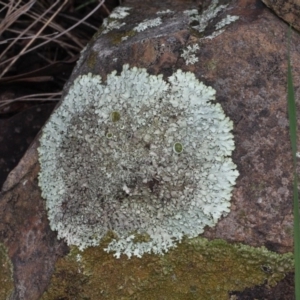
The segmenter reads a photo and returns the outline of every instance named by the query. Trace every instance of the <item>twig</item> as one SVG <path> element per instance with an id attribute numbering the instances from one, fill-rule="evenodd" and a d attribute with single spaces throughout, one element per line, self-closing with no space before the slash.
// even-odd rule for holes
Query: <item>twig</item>
<path id="1" fill-rule="evenodd" d="M 56 92 L 58 93 L 48 93 L 34 94 L 23 96 L 13 99 L 4 100 L 0 101 L 0 103 L 4 103 L 2 104 L 0 104 L 0 107 L 2 107 L 17 101 L 59 101 L 62 93 L 60 92 Z M 42 96 L 49 96 L 53 97 L 55 96 L 59 96 L 59 98 L 53 98 L 55 99 L 47 98 L 34 98 L 36 97 L 40 97 Z"/>
<path id="2" fill-rule="evenodd" d="M 36 34 L 32 40 L 30 40 L 28 44 L 22 49 L 20 53 L 13 58 L 3 71 L 0 76 L 0 78 L 3 77 L 3 76 L 10 68 L 22 54 L 26 53 L 26 49 L 28 48 L 48 25 L 62 8 L 67 2 L 67 0 L 64 1 L 64 2 L 58 9 L 50 18 L 46 23 Z M 60 0 L 57 0 L 52 6 L 45 11 L 45 13 L 46 13 L 52 9 Z"/>
<path id="3" fill-rule="evenodd" d="M 10 7 L 7 12 L 6 16 L 3 20 L 0 25 L 0 34 L 1 36 L 4 31 L 4 30 L 17 20 L 20 16 L 28 11 L 36 1 L 37 0 L 32 0 L 18 9 L 16 10 L 12 13 L 10 12 L 16 7 L 18 6 L 21 1 L 21 0 L 15 5 L 15 7 Z M 9 6 L 6 4 L 1 1 L 0 3 L 4 5 Z"/>
<path id="4" fill-rule="evenodd" d="M 105 0 L 102 0 L 94 9 L 81 20 L 76 23 L 69 28 L 65 30 L 59 34 L 52 38 L 32 48 L 25 51 L 25 49 L 23 49 L 22 54 L 26 54 L 52 41 L 53 41 L 63 35 L 70 31 L 86 20 L 89 17 L 97 10 L 102 6 Z M 16 57 L 13 57 L 8 59 L 0 64 L 0 65 L 8 62 L 13 60 L 14 61 L 20 56 L 18 54 L 17 58 Z M 10 67 L 12 64 L 11 62 Z M 7 71 L 6 69 L 5 73 Z M 3 71 L 2 75 L 4 73 Z M 0 77 L 1 78 L 2 74 Z"/>

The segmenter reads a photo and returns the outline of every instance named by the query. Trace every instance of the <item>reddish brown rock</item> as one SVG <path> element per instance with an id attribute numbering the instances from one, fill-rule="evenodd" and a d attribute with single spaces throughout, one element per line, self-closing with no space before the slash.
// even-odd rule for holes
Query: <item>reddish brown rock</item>
<path id="1" fill-rule="evenodd" d="M 34 143 L 14 170 L 10 174 L 2 189 L 0 201 L 0 239 L 5 244 L 8 249 L 8 254 L 12 261 L 14 267 L 13 272 L 15 289 L 11 299 L 39 299 L 39 298 L 48 284 L 57 258 L 67 252 L 67 248 L 63 242 L 56 239 L 56 234 L 49 228 L 44 201 L 40 195 L 40 191 L 37 184 L 37 175 L 39 170 L 39 166 L 37 160 L 37 143 Z"/>
<path id="2" fill-rule="evenodd" d="M 253 1 L 240 0 L 217 15 L 208 25 L 204 32 L 200 34 L 190 28 L 187 16 L 182 13 L 183 10 L 197 8 L 205 10 L 209 5 L 197 6 L 194 1 L 155 1 L 128 0 L 125 5 L 131 7 L 130 16 L 125 18 L 126 25 L 107 34 L 96 36 L 88 46 L 65 88 L 65 92 L 79 74 L 93 73 L 102 75 L 105 80 L 106 75 L 114 70 L 120 71 L 126 62 L 131 66 L 144 67 L 152 74 L 163 74 L 166 79 L 177 69 L 193 72 L 199 80 L 217 90 L 216 101 L 220 103 L 228 116 L 234 121 L 234 132 L 236 148 L 233 157 L 240 173 L 233 195 L 231 211 L 228 216 L 222 219 L 215 228 L 207 229 L 204 235 L 210 238 L 222 238 L 229 241 L 236 241 L 255 246 L 265 245 L 268 249 L 283 253 L 292 250 L 292 165 L 286 105 L 287 31 L 288 26 L 269 11 Z M 3 187 L 0 197 L 0 241 L 5 243 L 14 266 L 15 293 L 12 299 L 38 299 L 48 284 L 57 257 L 66 251 L 66 247 L 49 228 L 44 204 L 37 182 L 38 171 L 37 142 L 34 142 L 19 164 L 10 175 Z M 291 48 L 296 96 L 299 96 L 300 59 L 299 46 L 300 39 L 298 34 L 294 34 L 291 41 Z M 137 34 L 132 32 L 132 28 L 144 20 L 157 17 L 156 12 L 170 8 L 175 12 L 162 16 L 163 24 Z M 204 39 L 215 31 L 214 25 L 228 14 L 238 15 L 240 19 L 228 25 L 223 33 L 213 39 Z M 197 52 L 198 62 L 192 65 L 187 65 L 181 55 L 186 46 L 199 43 L 200 50 Z M 126 35 L 130 37 L 125 41 L 121 41 Z"/>
<path id="3" fill-rule="evenodd" d="M 300 1 L 298 0 L 261 0 L 271 9 L 281 18 L 293 27 L 299 31 L 300 29 Z"/>
<path id="4" fill-rule="evenodd" d="M 113 40 L 117 34 L 129 32 L 136 24 L 149 16 L 142 6 L 135 7 L 136 15 L 131 13 L 123 27 L 98 38 L 88 46 L 83 59 L 84 63 L 72 73 L 71 82 L 80 74 L 91 72 L 104 76 L 114 70 L 121 70 L 123 64 L 128 63 L 133 66 L 146 68 L 152 74 L 163 74 L 166 79 L 177 68 L 195 73 L 197 78 L 217 90 L 216 99 L 222 106 L 226 113 L 234 122 L 234 132 L 236 148 L 233 157 L 240 173 L 233 196 L 231 212 L 213 228 L 206 230 L 205 236 L 211 238 L 223 238 L 227 240 L 243 242 L 254 246 L 265 245 L 271 250 L 282 252 L 292 251 L 293 242 L 292 233 L 292 166 L 286 105 L 287 47 L 287 25 L 271 13 L 269 9 L 250 1 L 241 1 L 235 6 L 231 6 L 217 16 L 206 28 L 203 35 L 208 36 L 214 32 L 214 25 L 226 15 L 239 15 L 240 19 L 228 25 L 223 33 L 211 40 L 188 28 L 188 21 L 180 14 L 165 16 L 165 22 L 159 26 L 130 37 L 124 42 Z M 199 43 L 200 50 L 197 52 L 198 62 L 192 65 L 187 65 L 181 55 L 186 46 Z M 300 58 L 297 48 L 299 36 L 294 34 L 292 40 L 292 61 L 296 62 Z M 194 8 L 193 6 L 179 1 L 180 7 L 172 6 L 174 11 Z M 294 64 L 295 83 L 299 75 L 299 66 Z M 153 16 L 156 8 L 152 4 Z M 128 1 L 127 7 L 135 2 Z M 203 6 L 202 11 L 208 7 Z M 296 96 L 298 91 L 296 84 Z"/>

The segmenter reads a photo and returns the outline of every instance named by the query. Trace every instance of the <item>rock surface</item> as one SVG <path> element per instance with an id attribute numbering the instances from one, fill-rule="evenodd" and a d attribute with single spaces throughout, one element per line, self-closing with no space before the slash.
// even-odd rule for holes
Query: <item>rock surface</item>
<path id="1" fill-rule="evenodd" d="M 277 15 L 288 23 L 293 27 L 299 31 L 300 31 L 300 1 L 298 0 L 262 0 L 268 7 L 274 11 Z"/>
<path id="2" fill-rule="evenodd" d="M 243 242 L 254 246 L 265 245 L 272 250 L 282 252 L 291 251 L 293 243 L 292 236 L 292 205 L 291 198 L 292 166 L 286 109 L 286 59 L 287 43 L 286 36 L 288 26 L 275 16 L 267 9 L 250 2 L 240 1 L 239 5 L 230 6 L 209 22 L 202 34 L 188 26 L 189 20 L 181 12 L 187 8 L 192 9 L 193 5 L 179 1 L 171 5 L 173 10 L 181 13 L 165 15 L 162 24 L 129 37 L 125 42 L 120 41 L 137 24 L 151 15 L 155 15 L 157 10 L 163 10 L 152 5 L 149 11 L 145 12 L 143 6 L 134 7 L 123 21 L 125 25 L 120 28 L 98 37 L 89 45 L 82 58 L 82 63 L 73 73 L 70 83 L 80 74 L 93 73 L 100 74 L 103 78 L 114 70 L 121 71 L 123 64 L 128 63 L 133 66 L 146 68 L 150 74 L 163 74 L 166 79 L 177 69 L 193 72 L 198 79 L 216 90 L 216 99 L 222 106 L 225 112 L 234 122 L 234 132 L 236 148 L 233 157 L 240 173 L 232 200 L 232 206 L 230 214 L 218 223 L 216 227 L 206 231 L 205 236 L 211 238 L 223 238 L 227 240 Z M 217 23 L 228 14 L 239 15 L 240 19 L 228 25 L 224 32 L 215 38 L 211 38 Z M 292 40 L 292 58 L 294 69 L 296 96 L 299 92 L 297 82 L 299 67 L 296 63 L 299 59 L 299 51 L 297 45 L 298 35 L 294 34 Z M 196 51 L 198 62 L 187 65 L 182 55 L 184 49 L 197 43 L 200 49 Z M 200 8 L 205 11 L 209 5 Z M 128 7 L 133 2 L 127 1 Z M 247 10 L 252 5 L 253 10 Z"/>
<path id="3" fill-rule="evenodd" d="M 0 204 L 0 234 L 1 239 L 8 249 L 8 253 L 13 265 L 13 275 L 15 287 L 11 299 L 38 299 L 49 283 L 49 279 L 53 271 L 56 259 L 68 250 L 63 241 L 57 241 L 55 233 L 51 231 L 48 223 L 46 210 L 37 183 L 37 176 L 39 169 L 37 158 L 37 144 L 35 141 L 32 145 L 18 165 L 10 174 L 2 189 Z"/>
<path id="4" fill-rule="evenodd" d="M 203 32 L 195 30 L 187 15 L 182 11 L 194 9 L 208 10 L 208 1 L 198 7 L 194 1 L 164 1 L 157 4 L 153 1 L 128 0 L 125 5 L 132 8 L 130 14 L 122 20 L 126 25 L 103 34 L 103 28 L 88 45 L 65 88 L 65 94 L 77 75 L 90 72 L 101 75 L 105 79 L 106 75 L 114 70 L 121 71 L 123 64 L 146 68 L 150 74 L 163 74 L 165 79 L 178 69 L 193 72 L 199 80 L 217 90 L 216 101 L 221 104 L 225 112 L 234 122 L 234 132 L 236 148 L 233 157 L 240 173 L 232 199 L 231 212 L 213 228 L 206 230 L 204 235 L 210 239 L 219 238 L 234 242 L 240 242 L 253 246 L 265 246 L 269 249 L 281 253 L 292 251 L 292 165 L 286 105 L 287 33 L 288 26 L 256 1 L 248 0 L 237 1 L 221 11 L 209 21 Z M 39 169 L 37 153 L 38 142 L 35 141 L 19 164 L 10 174 L 3 187 L 0 197 L 0 241 L 5 244 L 14 267 L 15 290 L 12 299 L 38 299 L 49 282 L 57 257 L 63 255 L 67 249 L 63 241 L 58 241 L 49 227 L 44 203 L 37 184 L 37 176 Z M 294 32 L 291 42 L 291 57 L 294 69 L 295 94 L 299 99 L 300 59 L 300 36 Z M 161 15 L 162 24 L 138 33 L 132 32 L 133 28 L 146 19 L 157 18 L 156 11 L 166 11 L 169 7 L 174 12 Z M 226 26 L 224 32 L 213 38 L 211 36 L 216 30 L 215 26 L 229 14 L 239 16 L 238 20 Z M 181 56 L 186 47 L 199 44 L 200 50 L 194 51 L 198 61 L 193 64 L 186 64 L 186 60 Z"/>

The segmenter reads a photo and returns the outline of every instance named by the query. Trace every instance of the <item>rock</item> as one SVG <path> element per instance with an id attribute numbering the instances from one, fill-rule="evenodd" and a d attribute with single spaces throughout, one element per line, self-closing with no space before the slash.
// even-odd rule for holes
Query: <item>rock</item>
<path id="1" fill-rule="evenodd" d="M 194 1 L 150 1 L 128 0 L 125 5 L 132 9 L 119 12 L 125 18 L 112 17 L 87 46 L 64 90 L 65 96 L 72 83 L 79 75 L 89 73 L 98 74 L 105 80 L 107 75 L 115 70 L 120 73 L 124 64 L 128 64 L 132 67 L 145 68 L 152 75 L 162 74 L 166 80 L 177 69 L 193 72 L 198 79 L 216 90 L 216 102 L 220 103 L 226 114 L 234 123 L 233 131 L 236 148 L 233 155 L 233 160 L 240 173 L 233 194 L 230 213 L 218 222 L 216 226 L 205 230 L 204 236 L 210 239 L 220 238 L 230 242 L 239 242 L 251 246 L 264 246 L 271 250 L 282 254 L 293 250 L 292 184 L 292 169 L 291 148 L 289 138 L 286 104 L 287 44 L 286 35 L 288 26 L 276 17 L 266 8 L 260 6 L 253 0 L 241 0 L 229 5 L 226 9 L 222 6 L 216 14 L 208 1 L 198 7 Z M 13 299 L 38 299 L 45 289 L 53 272 L 56 259 L 67 251 L 64 242 L 56 240 L 56 233 L 50 231 L 44 203 L 37 182 L 37 175 L 39 170 L 37 150 L 38 144 L 37 139 L 31 146 L 19 164 L 10 174 L 2 189 L 0 201 L 0 242 L 4 243 L 14 266 L 15 290 Z M 300 57 L 296 50 L 300 41 L 299 34 L 293 34 L 291 42 L 291 61 L 298 61 Z M 300 73 L 300 66 L 294 64 L 293 68 L 296 83 Z M 295 86 L 295 94 L 299 96 L 299 85 Z M 126 287 L 131 294 L 131 288 Z"/>
<path id="2" fill-rule="evenodd" d="M 0 239 L 8 249 L 8 253 L 13 265 L 14 290 L 10 299 L 38 299 L 48 284 L 57 258 L 67 252 L 67 248 L 64 242 L 56 240 L 56 234 L 49 228 L 44 202 L 40 195 L 40 191 L 37 184 L 37 176 L 39 169 L 37 158 L 37 142 L 34 142 L 15 169 L 9 175 L 2 189 L 0 196 Z"/>
<path id="3" fill-rule="evenodd" d="M 287 25 L 279 20 L 266 8 L 259 6 L 247 11 L 250 6 L 250 2 L 224 8 L 208 21 L 206 16 L 196 22 L 197 17 L 191 13 L 191 19 L 183 11 L 198 8 L 187 2 L 173 2 L 172 11 L 180 11 L 177 15 L 171 12 L 162 15 L 162 24 L 137 33 L 132 31 L 135 26 L 149 17 L 149 12 L 156 18 L 156 10 L 167 10 L 168 2 L 165 8 L 152 6 L 149 11 L 145 11 L 143 6 L 134 7 L 134 1 L 126 4 L 130 8 L 128 17 L 122 18 L 123 26 L 103 34 L 101 28 L 97 37 L 89 44 L 71 78 L 69 86 L 78 75 L 90 72 L 100 75 L 104 78 L 114 70 L 121 71 L 124 64 L 146 68 L 150 74 L 163 74 L 165 79 L 172 74 L 173 70 L 180 69 L 193 72 L 198 79 L 216 90 L 216 99 L 222 106 L 227 116 L 234 121 L 234 134 L 236 148 L 232 157 L 240 173 L 232 199 L 231 212 L 213 228 L 206 231 L 205 236 L 211 238 L 223 238 L 227 240 L 243 242 L 253 246 L 265 245 L 272 250 L 282 252 L 292 251 L 293 239 L 292 234 L 292 165 L 286 109 L 286 77 Z M 229 15 L 236 16 L 238 12 L 240 18 L 221 29 L 221 33 L 215 37 L 216 33 L 215 26 Z M 194 55 L 198 60 L 191 64 L 183 56 L 183 52 L 196 45 L 200 46 L 190 56 Z M 208 15 L 212 15 L 207 4 L 201 8 Z M 295 34 L 291 42 L 293 48 L 299 36 Z M 297 61 L 297 52 L 292 51 L 292 60 Z M 296 64 L 294 69 L 295 79 L 299 70 Z M 199 26 L 205 29 L 198 31 Z"/>
<path id="4" fill-rule="evenodd" d="M 282 0 L 278 1 L 272 0 L 261 0 L 281 18 L 293 27 L 299 31 L 300 29 L 300 1 L 298 0 Z"/>

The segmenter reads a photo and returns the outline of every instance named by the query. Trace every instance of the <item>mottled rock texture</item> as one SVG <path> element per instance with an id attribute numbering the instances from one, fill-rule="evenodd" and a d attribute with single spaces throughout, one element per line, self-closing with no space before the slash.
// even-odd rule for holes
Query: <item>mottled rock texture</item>
<path id="1" fill-rule="evenodd" d="M 48 224 L 47 215 L 44 204 L 39 191 L 37 183 L 37 176 L 39 169 L 37 158 L 36 143 L 33 143 L 17 167 L 10 174 L 2 189 L 0 201 L 0 239 L 5 244 L 8 249 L 8 253 L 13 265 L 13 275 L 15 288 L 10 299 L 38 299 L 48 284 L 51 275 L 54 269 L 54 265 L 58 257 L 65 253 L 67 249 L 63 242 L 57 240 L 55 232 L 52 232 Z"/>
<path id="2" fill-rule="evenodd" d="M 287 33 L 288 26 L 256 0 L 221 1 L 230 4 L 208 22 L 203 32 L 196 31 L 184 10 L 200 9 L 200 13 L 208 8 L 210 1 L 199 2 L 189 1 L 151 1 L 128 0 L 125 5 L 132 8 L 130 14 L 122 20 L 126 25 L 101 35 L 102 29 L 87 46 L 65 89 L 65 95 L 77 75 L 91 73 L 101 75 L 105 81 L 106 75 L 116 69 L 119 73 L 126 62 L 132 67 L 146 68 L 150 74 L 163 74 L 165 79 L 178 69 L 193 72 L 198 79 L 216 90 L 216 100 L 234 123 L 234 135 L 236 148 L 232 157 L 240 173 L 232 198 L 231 212 L 214 227 L 205 231 L 204 235 L 210 239 L 219 238 L 234 242 L 240 242 L 253 246 L 265 246 L 269 249 L 281 253 L 292 251 L 292 165 L 286 105 Z M 63 241 L 57 241 L 55 233 L 50 230 L 43 200 L 37 182 L 39 168 L 37 152 L 38 141 L 32 145 L 17 167 L 12 171 L 3 187 L 0 197 L 0 241 L 5 244 L 14 267 L 15 290 L 12 299 L 38 299 L 49 283 L 56 259 L 65 252 L 66 247 Z M 291 42 L 291 57 L 293 65 L 296 99 L 300 94 L 300 36 L 294 31 Z M 174 11 L 161 16 L 162 24 L 137 33 L 132 29 L 146 19 L 157 19 L 157 12 L 169 9 Z M 224 32 L 213 38 L 209 38 L 216 30 L 215 26 L 229 14 L 239 16 L 238 20 L 224 27 Z M 187 64 L 182 54 L 187 47 L 198 43 L 200 48 L 193 53 L 198 60 L 193 59 L 194 64 Z"/>
<path id="3" fill-rule="evenodd" d="M 281 18 L 288 23 L 293 27 L 299 31 L 300 31 L 300 1 L 298 0 L 261 0 L 271 9 Z"/>

